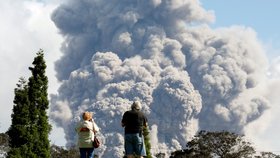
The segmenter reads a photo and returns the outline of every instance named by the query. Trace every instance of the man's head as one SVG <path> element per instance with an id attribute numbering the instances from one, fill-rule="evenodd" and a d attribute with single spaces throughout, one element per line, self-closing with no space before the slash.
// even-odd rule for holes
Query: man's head
<path id="1" fill-rule="evenodd" d="M 138 101 L 136 101 L 134 102 L 133 103 L 131 106 L 131 109 L 134 110 L 140 111 L 142 107 L 140 102 Z"/>

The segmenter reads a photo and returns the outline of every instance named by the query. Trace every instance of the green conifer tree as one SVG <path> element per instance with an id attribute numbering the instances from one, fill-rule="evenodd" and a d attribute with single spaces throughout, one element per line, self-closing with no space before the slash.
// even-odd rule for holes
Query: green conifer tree
<path id="1" fill-rule="evenodd" d="M 51 126 L 48 121 L 47 111 L 49 103 L 48 99 L 48 95 L 47 91 L 48 87 L 48 79 L 46 75 L 45 76 L 46 65 L 44 59 L 44 57 L 43 50 L 40 50 L 32 63 L 34 67 L 29 67 L 30 72 L 31 70 L 32 75 L 29 79 L 28 84 L 28 95 L 30 103 L 30 120 L 32 121 L 32 125 L 30 130 L 32 137 L 32 141 L 33 145 L 32 150 L 37 156 L 37 157 L 44 158 L 49 158 L 50 156 L 50 142 L 48 137 L 51 129 Z"/>
<path id="2" fill-rule="evenodd" d="M 12 118 L 12 124 L 7 133 L 8 133 L 10 139 L 9 144 L 10 148 L 11 148 L 7 156 L 8 158 L 35 157 L 35 156 L 30 149 L 30 141 L 31 136 L 29 132 L 30 126 L 31 126 L 31 122 L 29 118 L 29 113 L 30 115 L 29 109 L 28 88 L 26 81 L 24 78 L 20 78 L 18 85 L 17 83 L 17 88 L 15 88 L 14 93 L 15 93 L 14 102 L 13 112 L 11 116 Z"/>
<path id="3" fill-rule="evenodd" d="M 48 121 L 47 111 L 49 102 L 47 90 L 48 86 L 48 80 L 45 74 L 46 66 L 44 58 L 43 50 L 39 50 L 32 64 L 35 67 L 29 67 L 30 72 L 31 70 L 32 75 L 29 79 L 27 85 L 25 80 L 21 78 L 15 90 L 15 94 L 13 112 L 11 116 L 12 118 L 12 124 L 8 131 L 8 134 L 10 138 L 9 145 L 11 149 L 8 153 L 8 158 L 50 158 L 50 144 L 48 136 L 50 132 L 51 127 Z"/>

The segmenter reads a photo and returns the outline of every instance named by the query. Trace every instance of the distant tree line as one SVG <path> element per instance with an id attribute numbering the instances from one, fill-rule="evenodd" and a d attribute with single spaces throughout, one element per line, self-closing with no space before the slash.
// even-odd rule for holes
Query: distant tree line
<path id="1" fill-rule="evenodd" d="M 186 149 L 172 152 L 170 158 L 280 158 L 280 155 L 277 155 L 271 152 L 261 152 L 257 154 L 254 148 L 251 143 L 245 140 L 244 136 L 229 132 L 225 131 L 218 132 L 200 131 L 191 141 L 186 144 Z M 77 147 L 71 147 L 67 149 L 53 144 L 50 148 L 50 158 L 79 158 L 79 151 Z M 8 135 L 4 133 L 0 133 L 0 156 L 6 156 L 10 149 L 8 143 L 9 139 Z M 154 156 L 157 158 L 165 158 L 165 153 L 159 153 Z M 94 157 L 98 158 L 98 154 Z"/>
<path id="2" fill-rule="evenodd" d="M 200 131 L 191 141 L 187 142 L 186 149 L 176 151 L 171 154 L 170 158 L 280 158 L 280 156 L 272 153 L 273 152 L 262 152 L 257 155 L 255 149 L 250 142 L 246 141 L 244 135 L 240 135 L 226 131 L 213 132 L 205 131 Z"/>

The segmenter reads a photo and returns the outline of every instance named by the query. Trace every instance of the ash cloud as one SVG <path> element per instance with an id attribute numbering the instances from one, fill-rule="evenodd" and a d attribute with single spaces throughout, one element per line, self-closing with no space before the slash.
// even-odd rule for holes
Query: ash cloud
<path id="1" fill-rule="evenodd" d="M 140 100 L 148 117 L 152 137 L 152 152 L 154 153 L 180 149 L 185 147 L 187 141 L 200 129 L 211 130 L 227 130 L 240 133 L 244 133 L 244 127 L 254 120 L 258 119 L 269 106 L 267 99 L 253 90 L 265 76 L 266 59 L 264 52 L 257 39 L 256 34 L 251 28 L 236 26 L 214 30 L 208 27 L 207 23 L 214 20 L 213 12 L 204 10 L 200 5 L 199 1 L 189 0 L 152 0 L 148 1 L 126 0 L 103 0 L 81 1 L 69 0 L 57 8 L 52 15 L 52 19 L 65 39 L 61 49 L 63 55 L 56 63 L 57 77 L 62 83 L 57 95 L 52 95 L 50 116 L 58 126 L 63 128 L 66 136 L 67 145 L 73 145 L 76 141 L 76 135 L 73 129 L 82 112 L 86 110 L 93 111 L 97 123 L 101 128 L 101 138 L 104 144 L 98 152 L 103 157 L 123 157 L 123 130 L 120 126 L 121 117 L 134 100 Z"/>

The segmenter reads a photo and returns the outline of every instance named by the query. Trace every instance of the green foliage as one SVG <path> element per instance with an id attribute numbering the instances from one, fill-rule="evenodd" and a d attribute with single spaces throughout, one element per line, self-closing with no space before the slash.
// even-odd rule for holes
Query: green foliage
<path id="1" fill-rule="evenodd" d="M 165 153 L 158 153 L 157 155 L 156 153 L 156 158 L 165 158 Z"/>
<path id="2" fill-rule="evenodd" d="M 206 157 L 209 158 L 215 157 L 226 158 L 242 158 L 251 157 L 255 154 L 255 150 L 251 145 L 251 143 L 244 140 L 244 136 L 243 136 L 225 131 L 219 132 L 214 132 L 200 131 L 195 137 L 194 139 L 187 143 L 187 149 L 181 152 L 173 152 L 172 155 L 173 158 L 187 157 L 194 158 Z"/>
<path id="3" fill-rule="evenodd" d="M 146 128 L 145 126 L 143 130 L 144 140 L 146 150 L 146 154 L 147 154 L 146 158 L 152 158 L 151 151 L 151 145 L 150 141 L 149 132 L 148 125 Z"/>
<path id="4" fill-rule="evenodd" d="M 0 133 L 0 146 L 8 146 L 9 136 L 8 135 L 4 133 Z"/>
<path id="5" fill-rule="evenodd" d="M 11 148 L 10 152 L 8 153 L 8 157 L 18 157 L 18 155 L 22 155 L 22 157 L 27 157 L 50 158 L 50 145 L 48 137 L 51 127 L 48 121 L 47 111 L 49 103 L 47 90 L 48 88 L 48 79 L 45 74 L 46 64 L 45 65 L 43 50 L 39 50 L 33 62 L 33 67 L 29 67 L 30 72 L 31 70 L 32 76 L 28 80 L 28 84 L 25 79 L 21 78 L 15 89 L 15 94 L 13 112 L 11 116 L 12 118 L 12 124 L 8 131 L 8 134 L 10 138 L 10 142 L 9 144 Z"/>
<path id="6" fill-rule="evenodd" d="M 261 155 L 259 156 L 255 156 L 255 158 L 280 158 L 280 155 L 277 155 L 271 152 L 261 152 Z"/>
<path id="7" fill-rule="evenodd" d="M 191 148 L 194 151 L 195 155 L 208 155 L 206 156 L 216 155 L 220 157 L 234 158 L 235 157 L 246 157 L 255 153 L 255 151 L 250 142 L 246 142 L 243 137 L 234 133 L 231 133 L 226 131 L 218 132 L 214 132 L 200 131 L 196 137 L 191 141 L 187 143 L 187 146 Z"/>
<path id="8" fill-rule="evenodd" d="M 9 139 L 8 135 L 4 133 L 0 133 L 0 157 L 6 157 L 7 155 L 7 153 L 9 149 L 9 144 L 8 146 Z"/>
<path id="9" fill-rule="evenodd" d="M 19 147 L 11 148 L 11 149 L 8 153 L 8 154 L 7 158 L 28 158 L 26 157 L 31 158 L 37 158 L 37 157 L 31 150 L 27 144 L 26 144 L 24 145 L 23 145 Z"/>
<path id="10" fill-rule="evenodd" d="M 30 130 L 33 137 L 32 139 L 33 143 L 33 152 L 35 152 L 38 157 L 46 158 L 50 157 L 50 145 L 49 141 L 48 136 L 50 132 L 51 128 L 50 124 L 48 122 L 47 110 L 49 105 L 47 89 L 48 87 L 48 80 L 46 75 L 45 74 L 46 65 L 44 59 L 44 55 L 42 50 L 40 50 L 37 54 L 37 55 L 34 59 L 33 63 L 34 67 L 28 67 L 31 71 L 32 75 L 29 79 L 28 86 L 28 94 L 30 102 L 30 118 L 33 123 Z"/>
<path id="11" fill-rule="evenodd" d="M 79 150 L 77 148 L 73 147 L 69 148 L 68 150 L 63 148 L 64 147 L 55 146 L 57 145 L 52 145 L 51 148 L 51 157 L 54 158 L 77 158 L 81 155 L 79 155 Z"/>
<path id="12" fill-rule="evenodd" d="M 7 133 L 8 133 L 10 140 L 9 144 L 11 149 L 8 154 L 8 157 L 14 157 L 20 155 L 26 155 L 23 153 L 26 153 L 25 149 L 27 149 L 27 144 L 29 144 L 29 140 L 31 137 L 30 132 L 29 134 L 29 129 L 31 125 L 31 122 L 29 118 L 29 113 L 30 115 L 29 109 L 30 103 L 29 105 L 28 91 L 28 87 L 25 79 L 24 78 L 20 78 L 18 85 L 17 83 L 17 88 L 15 88 L 14 93 L 15 93 L 14 102 L 13 112 L 11 115 L 12 119 L 12 123 Z"/>

